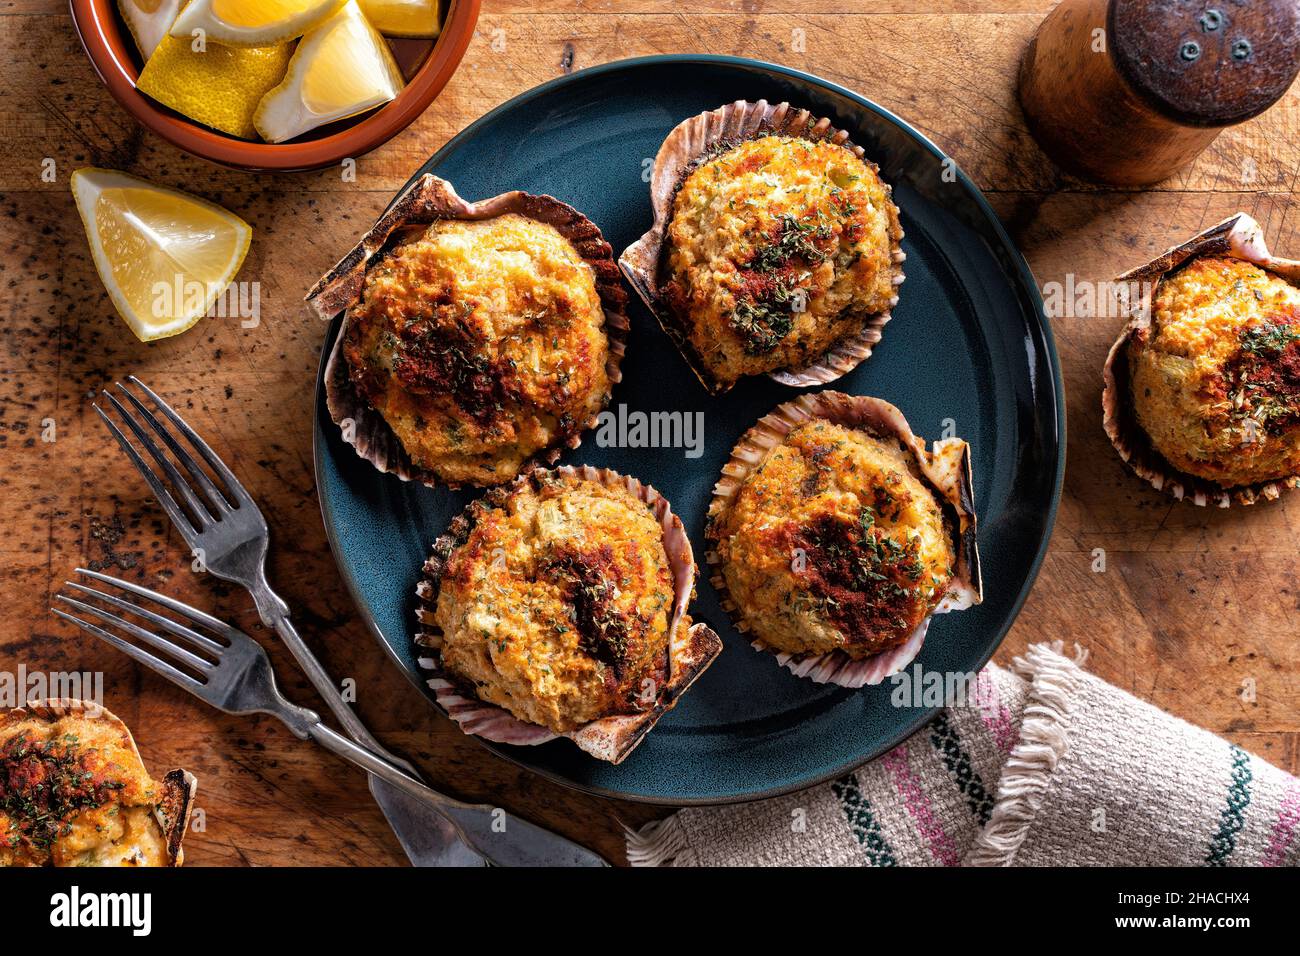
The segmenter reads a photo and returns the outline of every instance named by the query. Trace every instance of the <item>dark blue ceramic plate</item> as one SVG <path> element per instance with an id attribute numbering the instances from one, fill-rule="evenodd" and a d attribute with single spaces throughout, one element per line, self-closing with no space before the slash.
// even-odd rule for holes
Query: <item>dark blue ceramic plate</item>
<path id="1" fill-rule="evenodd" d="M 846 89 L 783 67 L 735 58 L 691 55 L 643 58 L 594 67 L 540 86 L 495 109 L 454 138 L 420 169 L 448 179 L 469 200 L 516 189 L 550 194 L 576 206 L 599 225 L 617 253 L 648 229 L 651 217 L 643 168 L 679 120 L 737 99 L 789 100 L 849 131 L 893 186 L 905 228 L 906 276 L 899 304 L 874 356 L 834 387 L 885 399 L 901 407 L 916 433 L 934 440 L 949 417 L 971 446 L 986 600 L 976 609 L 935 618 L 919 661 L 926 669 L 971 672 L 988 660 L 1018 613 L 1039 567 L 1056 514 L 1064 463 L 1064 410 L 1058 361 L 1033 278 L 978 190 L 930 142 L 894 115 Z M 890 685 L 851 691 L 815 684 L 778 666 L 773 655 L 756 652 L 730 624 L 704 574 L 693 613 L 725 637 L 725 652 L 622 766 L 590 759 L 565 739 L 529 749 L 488 744 L 498 754 L 553 779 L 596 794 L 681 805 L 749 800 L 795 790 L 841 775 L 900 742 L 928 720 L 929 710 L 890 706 Z M 409 678 L 424 689 L 412 646 L 413 588 L 430 543 L 473 495 L 404 484 L 359 459 L 330 422 L 318 387 L 315 457 L 324 522 L 342 575 L 380 644 Z M 562 461 L 606 466 L 650 482 L 669 498 L 703 557 L 703 522 L 711 487 L 737 437 L 759 417 L 798 392 L 767 380 L 747 379 L 722 398 L 710 399 L 652 317 L 635 300 L 623 379 L 612 399 L 632 410 L 704 412 L 703 456 L 689 460 L 681 449 L 601 449 L 591 434 Z M 325 341 L 326 356 L 339 326 L 335 320 Z"/>

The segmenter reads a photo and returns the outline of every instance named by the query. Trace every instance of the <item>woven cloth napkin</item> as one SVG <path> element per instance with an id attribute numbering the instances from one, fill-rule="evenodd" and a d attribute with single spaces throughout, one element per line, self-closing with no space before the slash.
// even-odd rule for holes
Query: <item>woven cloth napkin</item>
<path id="1" fill-rule="evenodd" d="M 1223 739 L 1165 713 L 1083 671 L 1083 653 L 1067 659 L 1059 645 L 1034 644 L 1010 671 L 991 664 L 981 671 L 959 706 L 948 706 L 925 728 L 874 762 L 831 784 L 768 801 L 717 808 L 690 808 L 628 834 L 628 856 L 633 865 L 719 866 L 806 865 L 828 866 L 1051 865 L 1295 866 L 1300 860 L 1300 781 Z"/>

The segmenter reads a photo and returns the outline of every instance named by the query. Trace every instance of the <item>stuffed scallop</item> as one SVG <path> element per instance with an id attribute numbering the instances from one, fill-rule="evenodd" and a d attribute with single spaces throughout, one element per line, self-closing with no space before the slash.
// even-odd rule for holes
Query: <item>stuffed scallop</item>
<path id="1" fill-rule="evenodd" d="M 668 230 L 662 297 L 684 326 L 688 348 L 720 388 L 728 388 L 743 376 L 806 365 L 861 323 L 863 317 L 887 312 L 894 295 L 891 252 L 896 214 L 887 189 L 873 168 L 840 144 L 771 135 L 743 142 L 704 161 L 685 179 L 675 198 Z"/>
<path id="2" fill-rule="evenodd" d="M 724 517 L 714 526 L 722 575 L 756 636 L 769 646 L 795 654 L 824 654 L 838 649 L 857 660 L 902 644 L 937 605 L 953 575 L 956 561 L 955 537 L 938 498 L 914 470 L 909 454 L 898 442 L 822 420 L 814 420 L 794 428 L 742 486 Z"/>
<path id="3" fill-rule="evenodd" d="M 1107 432 L 1130 465 L 1154 483 L 1201 503 L 1213 500 L 1226 505 L 1232 496 L 1246 503 L 1296 484 L 1300 467 L 1300 265 L 1269 256 L 1255 221 L 1239 214 L 1146 266 L 1120 278 L 1148 284 L 1145 306 L 1124 331 L 1107 361 L 1105 403 Z"/>
<path id="4" fill-rule="evenodd" d="M 575 446 L 609 400 L 622 352 L 626 322 L 611 251 L 591 222 L 557 200 L 514 192 L 476 205 L 463 202 L 445 182 L 428 176 L 407 194 L 349 257 L 309 297 L 322 314 L 346 307 L 345 325 L 326 374 L 328 405 L 346 440 L 379 468 L 435 484 L 489 486 L 504 483 L 538 462 L 553 461 L 563 447 Z"/>
<path id="5" fill-rule="evenodd" d="M 600 717 L 639 711 L 642 682 L 662 683 L 667 661 L 669 627 L 673 617 L 674 581 L 659 525 L 646 506 L 623 488 L 579 479 L 573 482 L 538 481 L 525 484 L 500 507 L 483 511 L 464 546 L 451 553 L 443 575 L 434 621 L 442 633 L 441 662 L 447 674 L 473 687 L 480 700 L 502 706 L 521 719 L 563 733 Z"/>
<path id="6" fill-rule="evenodd" d="M 790 385 L 832 381 L 868 356 L 895 302 L 902 277 L 901 226 L 890 188 L 844 133 L 786 104 L 772 106 L 740 102 L 686 121 L 669 135 L 657 159 L 652 184 L 656 226 L 621 256 L 620 263 L 703 382 L 714 394 L 726 391 L 744 376 L 768 374 Z"/>
<path id="7" fill-rule="evenodd" d="M 367 275 L 361 301 L 352 309 L 344 349 L 354 387 L 392 428 L 414 465 L 452 484 L 492 485 L 514 477 L 526 461 L 599 413 L 611 389 L 606 369 L 609 352 L 604 316 L 590 268 L 554 227 L 513 213 L 483 221 L 444 220 L 431 224 L 418 238 L 397 247 Z"/>
<path id="8" fill-rule="evenodd" d="M 42 866 L 165 867 L 182 865 L 182 844 L 197 783 L 186 771 L 171 771 L 161 783 L 153 780 L 146 771 L 130 734 L 120 720 L 106 711 L 70 699 L 28 705 L 0 715 L 0 866 Z"/>
<path id="9" fill-rule="evenodd" d="M 1163 281 L 1155 297 L 1153 323 L 1134 336 L 1128 352 L 1136 418 L 1158 451 L 1176 468 L 1228 487 L 1300 474 L 1300 288 L 1238 258 L 1208 257 L 1195 260 Z"/>
<path id="10" fill-rule="evenodd" d="M 873 683 L 907 663 L 920 648 L 931 613 L 979 600 L 978 563 L 974 548 L 974 516 L 970 501 L 968 453 L 964 442 L 948 439 L 931 453 L 914 437 L 897 409 L 877 400 L 828 392 L 781 406 L 742 438 L 711 505 L 707 530 L 715 581 L 740 628 L 752 634 L 758 647 L 775 652 L 798 673 L 851 686 Z"/>
<path id="11" fill-rule="evenodd" d="M 704 625 L 693 624 L 687 611 L 696 571 L 685 532 L 665 501 L 650 488 L 610 472 L 589 469 L 538 470 L 472 504 L 435 546 L 420 589 L 422 633 L 417 640 L 437 655 L 429 660 L 440 702 L 472 733 L 494 724 L 484 736 L 513 743 L 533 743 L 563 734 L 601 758 L 619 761 L 720 651 L 720 639 Z"/>

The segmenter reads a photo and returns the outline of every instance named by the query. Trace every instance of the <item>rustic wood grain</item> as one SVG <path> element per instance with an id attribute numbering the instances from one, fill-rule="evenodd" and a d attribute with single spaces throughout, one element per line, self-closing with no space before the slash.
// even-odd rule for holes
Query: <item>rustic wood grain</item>
<path id="1" fill-rule="evenodd" d="M 695 3 L 684 14 L 672 0 L 489 0 L 464 63 L 442 96 L 410 129 L 359 162 L 356 183 L 331 170 L 295 176 L 252 176 L 216 169 L 141 131 L 109 97 L 85 59 L 61 0 L 12 0 L 0 6 L 0 52 L 8 65 L 0 97 L 0 481 L 1 669 L 103 671 L 108 705 L 132 727 L 153 772 L 184 765 L 198 775 L 204 828 L 187 843 L 189 865 L 396 864 L 404 859 L 358 774 L 293 739 L 271 719 L 225 718 L 51 618 L 45 609 L 75 565 L 105 568 L 220 613 L 255 635 L 262 630 L 243 592 L 189 571 L 190 556 L 93 415 L 89 399 L 111 380 L 133 371 L 174 401 L 244 479 L 275 531 L 271 578 L 295 610 L 300 629 L 335 676 L 357 681 L 359 712 L 380 737 L 417 760 L 436 784 L 469 799 L 498 803 L 623 860 L 622 831 L 663 811 L 577 795 L 491 757 L 443 720 L 383 657 L 343 593 L 320 524 L 311 463 L 312 385 L 323 328 L 301 308 L 304 288 L 346 249 L 414 168 L 448 138 L 498 102 L 565 71 L 629 56 L 678 51 L 740 54 L 786 63 L 855 88 L 916 124 L 978 181 L 1025 253 L 1040 282 L 1106 279 L 1239 208 L 1260 218 L 1275 250 L 1300 254 L 1296 187 L 1300 98 L 1295 89 L 1266 115 L 1227 132 L 1188 169 L 1148 192 L 1101 190 L 1059 174 L 1026 134 L 1011 86 L 1020 53 L 1051 0 L 792 0 Z M 1087 647 L 1094 672 L 1289 769 L 1300 770 L 1300 670 L 1294 640 L 1300 611 L 1300 495 L 1248 509 L 1206 511 L 1170 502 L 1123 471 L 1100 428 L 1100 368 L 1119 318 L 1060 317 L 1054 323 L 1068 391 L 1070 463 L 1058 526 L 1039 582 L 997 659 L 1006 662 L 1030 642 L 1052 637 Z M 255 242 L 240 278 L 262 283 L 262 324 L 253 330 L 219 319 L 151 347 L 137 343 L 113 313 L 94 271 L 67 184 L 70 171 L 87 163 L 113 167 L 197 192 L 238 212 L 254 226 Z M 310 706 L 317 702 L 286 653 L 266 640 L 288 696 Z M 45 156 L 57 162 L 57 182 L 39 179 Z M 43 422 L 53 419 L 57 441 L 42 441 Z M 490 48 L 496 30 L 504 31 L 505 52 Z M 795 30 L 803 30 L 804 52 L 791 49 Z M 1097 548 L 1104 549 L 1105 571 L 1093 571 Z M 1257 688 L 1253 702 L 1241 698 L 1247 679 Z"/>

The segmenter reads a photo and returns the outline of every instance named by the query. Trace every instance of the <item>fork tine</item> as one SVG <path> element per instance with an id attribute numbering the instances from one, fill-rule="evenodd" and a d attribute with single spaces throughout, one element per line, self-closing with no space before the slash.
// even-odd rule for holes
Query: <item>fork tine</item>
<path id="1" fill-rule="evenodd" d="M 142 426 L 121 402 L 110 392 L 105 389 L 102 393 L 112 404 L 141 444 L 164 471 L 173 487 L 178 489 L 200 527 L 216 520 L 221 512 L 212 513 L 199 499 L 190 485 L 167 457 L 154 439 L 150 437 Z"/>
<path id="2" fill-rule="evenodd" d="M 233 498 L 239 506 L 255 505 L 251 496 L 234 474 L 200 436 L 165 402 L 134 375 L 129 375 L 127 380 L 146 393 L 157 407 L 200 453 L 209 465 L 220 477 Z"/>
<path id="3" fill-rule="evenodd" d="M 146 463 L 113 420 L 96 403 L 92 405 L 149 486 L 157 499 L 190 546 L 195 547 L 195 542 L 198 532 L 193 526 L 190 519 L 150 467 Z"/>
<path id="4" fill-rule="evenodd" d="M 198 609 L 189 606 L 171 597 L 125 580 L 83 568 L 76 568 L 75 573 L 147 599 L 164 607 L 200 625 L 232 642 L 246 636 L 229 624 Z"/>
<path id="5" fill-rule="evenodd" d="M 94 616 L 124 631 L 160 651 L 205 674 L 214 669 L 215 665 L 172 641 L 96 606 L 61 594 L 55 594 L 55 600 Z"/>
<path id="6" fill-rule="evenodd" d="M 224 498 L 216 486 L 190 453 L 185 450 L 175 438 L 143 403 L 133 393 L 118 381 L 117 387 L 161 438 L 192 477 L 200 486 L 214 508 L 221 512 L 231 510 L 234 506 Z"/>
<path id="7" fill-rule="evenodd" d="M 136 645 L 130 643 L 94 624 L 80 619 L 57 608 L 51 608 L 52 613 L 74 624 L 80 628 L 100 638 L 145 666 L 151 669 L 185 689 L 197 693 L 205 686 L 199 681 L 162 660 L 155 657 Z"/>
<path id="8" fill-rule="evenodd" d="M 65 585 L 79 592 L 95 598 L 121 610 L 135 614 L 189 641 L 198 647 L 219 656 L 226 648 L 217 642 L 179 623 L 145 608 L 109 594 L 72 581 L 65 581 Z"/>

